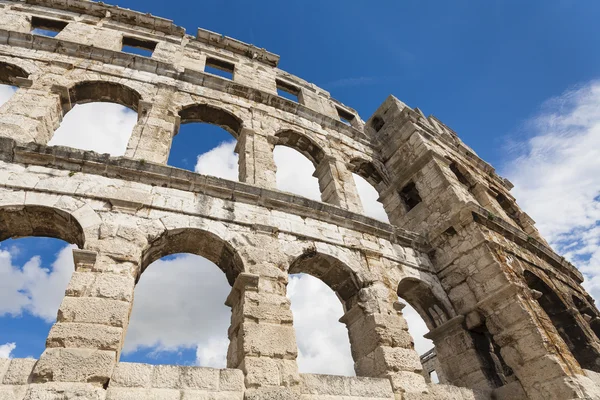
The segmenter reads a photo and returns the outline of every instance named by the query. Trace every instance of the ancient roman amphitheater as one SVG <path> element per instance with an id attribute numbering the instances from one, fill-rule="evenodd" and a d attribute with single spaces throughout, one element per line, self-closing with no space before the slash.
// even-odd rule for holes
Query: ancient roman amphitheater
<path id="1" fill-rule="evenodd" d="M 192 36 L 168 20 L 100 3 L 81 0 L 1 0 L 0 5 L 0 83 L 19 86 L 13 97 L 0 108 L 0 239 L 28 236 L 48 236 L 74 243 L 75 269 L 40 359 L 0 359 L 0 399 L 183 399 L 187 400 L 262 399 L 547 399 L 600 398 L 600 313 L 582 286 L 582 273 L 551 250 L 509 192 L 512 184 L 476 155 L 444 123 L 390 96 L 366 122 L 322 89 L 277 68 L 277 54 L 201 29 Z M 183 252 L 198 254 L 219 265 L 232 287 L 227 303 L 231 310 L 227 369 L 119 363 L 137 281 L 150 263 L 164 256 Z M 313 274 L 332 288 L 342 303 L 357 377 L 343 377 L 298 373 L 297 346 L 286 286 L 290 272 Z M 124 158 L 47 145 L 63 118 L 75 105 L 97 101 L 115 102 L 135 110 L 139 115 Z M 172 140 L 180 124 L 199 121 L 224 126 L 237 140 L 240 182 L 233 182 L 166 166 Z M 322 203 L 276 190 L 273 146 L 282 145 L 298 150 L 314 163 L 322 195 Z M 411 304 L 427 323 L 436 351 L 422 358 L 415 352 L 398 297 Z M 362 176 L 377 189 L 391 225 L 363 216 L 352 173 Z M 151 58 L 122 52 L 123 45 L 147 49 Z M 232 73 L 231 81 L 205 72 L 206 65 Z M 443 384 L 431 384 L 425 370 L 436 370 Z M 278 89 L 297 97 L 297 102 L 278 96 Z M 57 33 L 55 38 L 36 34 L 39 28 Z"/>

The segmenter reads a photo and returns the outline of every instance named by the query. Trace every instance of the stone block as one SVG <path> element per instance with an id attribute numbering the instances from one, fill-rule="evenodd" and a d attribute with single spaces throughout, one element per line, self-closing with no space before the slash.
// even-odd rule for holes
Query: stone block
<path id="1" fill-rule="evenodd" d="M 176 389 L 167 389 L 155 388 L 149 389 L 116 387 L 118 388 L 109 388 L 106 394 L 106 400 L 139 400 L 143 399 L 146 400 L 181 400 L 182 396 L 181 391 Z"/>
<path id="2" fill-rule="evenodd" d="M 121 362 L 116 365 L 110 383 L 110 388 L 124 387 L 139 388 L 147 388 L 151 386 L 154 366 L 149 364 Z"/>
<path id="3" fill-rule="evenodd" d="M 73 297 L 77 296 L 96 297 L 128 302 L 133 301 L 133 292 L 135 284 L 134 278 L 130 276 L 108 273 L 80 272 L 74 272 L 66 290 L 66 294 Z"/>
<path id="4" fill-rule="evenodd" d="M 25 397 L 27 389 L 27 385 L 14 385 L 16 386 L 8 385 L 0 385 L 0 400 L 21 400 Z"/>
<path id="5" fill-rule="evenodd" d="M 196 389 L 214 391 L 219 390 L 220 374 L 219 370 L 214 368 L 192 367 L 180 367 L 180 376 L 179 387 L 183 389 Z"/>
<path id="6" fill-rule="evenodd" d="M 246 355 L 295 359 L 297 354 L 297 348 L 294 328 L 290 325 L 280 325 L 265 323 L 258 323 L 246 322 L 242 325 L 241 332 L 243 336 L 243 350 Z"/>
<path id="7" fill-rule="evenodd" d="M 125 327 L 128 321 L 131 304 L 127 302 L 89 297 L 65 297 L 59 309 L 57 322 L 69 322 L 95 324 L 101 324 L 116 327 Z"/>
<path id="8" fill-rule="evenodd" d="M 37 360 L 33 359 L 11 359 L 1 384 L 8 385 L 23 385 L 28 383 L 32 371 Z"/>
<path id="9" fill-rule="evenodd" d="M 151 387 L 156 388 L 179 388 L 180 369 L 178 366 L 168 365 L 158 365 L 154 366 L 151 383 Z"/>
<path id="10" fill-rule="evenodd" d="M 37 383 L 41 383 L 50 381 L 59 382 L 88 382 L 100 386 L 108 382 L 113 373 L 113 370 L 116 363 L 116 352 L 112 351 L 66 348 L 47 348 L 42 355 L 34 368 L 32 376 L 32 380 Z"/>
<path id="11" fill-rule="evenodd" d="M 94 349 L 119 351 L 121 348 L 121 341 L 123 337 L 123 328 L 95 324 L 58 322 L 51 327 L 46 343 L 47 347 L 89 348 Z"/>
<path id="12" fill-rule="evenodd" d="M 103 388 L 95 386 L 91 384 L 71 382 L 66 383 L 58 382 L 48 382 L 50 383 L 36 384 L 32 384 L 27 387 L 27 391 L 24 400 L 105 400 L 105 396 L 106 392 Z"/>
<path id="13" fill-rule="evenodd" d="M 242 371 L 238 369 L 221 369 L 219 379 L 219 391 L 244 391 L 245 386 L 244 383 L 244 375 Z"/>

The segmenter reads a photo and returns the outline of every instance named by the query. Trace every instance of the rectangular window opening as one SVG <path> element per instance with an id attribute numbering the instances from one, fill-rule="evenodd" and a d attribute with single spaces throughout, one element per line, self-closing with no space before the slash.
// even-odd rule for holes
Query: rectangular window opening
<path id="1" fill-rule="evenodd" d="M 235 65 L 229 62 L 215 58 L 207 57 L 204 72 L 212 74 L 226 79 L 233 80 L 233 77 Z"/>
<path id="2" fill-rule="evenodd" d="M 385 123 L 383 119 L 381 117 L 377 116 L 374 116 L 371 121 L 371 125 L 376 132 L 379 132 L 383 127 Z"/>
<path id="3" fill-rule="evenodd" d="M 134 37 L 124 36 L 122 42 L 122 51 L 128 53 L 138 55 L 145 57 L 151 57 L 158 43 L 150 40 L 146 40 Z"/>
<path id="4" fill-rule="evenodd" d="M 293 85 L 278 79 L 277 78 L 276 83 L 278 96 L 282 97 L 300 104 L 299 98 L 300 96 L 300 89 Z"/>
<path id="5" fill-rule="evenodd" d="M 401 198 L 405 204 L 408 211 L 412 210 L 415 206 L 419 204 L 422 200 L 414 183 L 415 182 L 409 182 L 405 187 L 401 189 L 399 193 Z"/>
<path id="6" fill-rule="evenodd" d="M 339 117 L 342 122 L 350 126 L 352 126 L 352 121 L 354 120 L 355 116 L 354 114 L 339 107 L 336 107 L 338 114 Z"/>
<path id="7" fill-rule="evenodd" d="M 37 35 L 50 37 L 54 37 L 58 35 L 68 24 L 68 22 L 59 20 L 55 20 L 49 19 L 33 16 L 31 20 L 31 33 Z"/>

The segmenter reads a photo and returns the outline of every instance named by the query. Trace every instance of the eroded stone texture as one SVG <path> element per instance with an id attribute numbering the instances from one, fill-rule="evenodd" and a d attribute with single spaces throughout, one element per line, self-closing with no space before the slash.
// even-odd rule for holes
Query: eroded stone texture
<path id="1" fill-rule="evenodd" d="M 201 29 L 193 37 L 168 20 L 97 2 L 29 0 L 0 2 L 0 82 L 18 87 L 13 97 L 0 108 L 0 240 L 26 236 L 55 236 L 78 246 L 73 252 L 75 268 L 40 360 L 0 360 L 0 399 L 62 400 L 77 399 L 277 400 L 426 399 L 446 400 L 600 398 L 600 313 L 581 285 L 583 276 L 550 248 L 510 194 L 511 185 L 467 147 L 447 125 L 390 96 L 366 123 L 353 111 L 316 86 L 277 68 L 277 54 Z M 133 289 L 150 262 L 180 251 L 198 254 L 217 264 L 231 285 L 228 369 L 147 365 L 118 362 L 133 302 Z M 293 317 L 286 291 L 289 274 L 308 273 L 326 282 L 343 304 L 357 377 L 299 374 Z M 136 111 L 139 117 L 122 158 L 64 147 L 47 146 L 64 115 L 76 105 L 99 101 L 115 102 Z M 223 127 L 237 140 L 240 183 L 166 167 L 171 145 L 181 123 L 205 122 Z M 276 145 L 292 147 L 314 164 L 323 202 L 277 191 L 273 150 Z M 398 297 L 412 305 L 425 320 L 436 348 L 423 365 L 414 348 Z M 376 188 L 392 225 L 363 216 L 352 173 L 362 176 Z M 203 72 L 206 64 L 232 72 L 232 81 Z M 121 52 L 123 44 L 147 49 L 151 58 Z M 30 33 L 36 27 L 57 31 L 55 39 Z M 430 384 L 425 379 L 433 368 L 443 384 Z M 277 88 L 297 96 L 298 102 L 277 96 Z"/>

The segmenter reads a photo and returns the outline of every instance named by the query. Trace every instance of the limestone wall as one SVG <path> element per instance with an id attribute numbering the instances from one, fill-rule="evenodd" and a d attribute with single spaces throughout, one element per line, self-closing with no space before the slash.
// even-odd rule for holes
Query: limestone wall
<path id="1" fill-rule="evenodd" d="M 600 398 L 595 375 L 600 368 L 600 313 L 581 285 L 582 277 L 576 268 L 552 251 L 509 192 L 513 184 L 499 176 L 442 122 L 390 96 L 365 123 L 354 110 L 330 97 L 329 92 L 277 68 L 279 56 L 257 47 L 201 29 L 192 36 L 169 20 L 97 2 L 78 0 L 1 0 L 0 5 L 0 83 L 18 86 L 17 92 L 0 109 L 0 240 L 28 236 L 53 236 L 74 244 L 75 269 L 40 360 L 0 360 L 0 398 L 15 399 L 340 399 L 522 399 Z M 137 281 L 150 263 L 164 256 L 182 252 L 198 254 L 217 264 L 233 287 L 226 303 L 232 309 L 226 370 L 118 363 Z M 296 360 L 298 353 L 286 285 L 292 273 L 308 273 L 324 281 L 342 302 L 357 378 L 299 374 Z M 122 158 L 48 145 L 64 115 L 79 104 L 99 101 L 116 102 L 137 112 L 138 118 Z M 222 126 L 237 140 L 240 183 L 202 175 L 166 166 L 172 141 L 182 123 L 204 122 Z M 273 150 L 278 144 L 296 149 L 313 162 L 321 193 L 321 202 L 276 190 Z M 427 324 L 445 377 L 454 386 L 427 384 L 397 296 L 414 306 Z M 391 225 L 364 216 L 351 173 L 360 175 L 376 188 Z M 150 58 L 122 51 L 127 44 L 151 51 Z M 206 65 L 230 71 L 230 80 L 206 72 Z M 296 95 L 298 102 L 278 96 L 278 88 Z M 54 29 L 56 37 L 41 36 L 36 29 Z"/>

